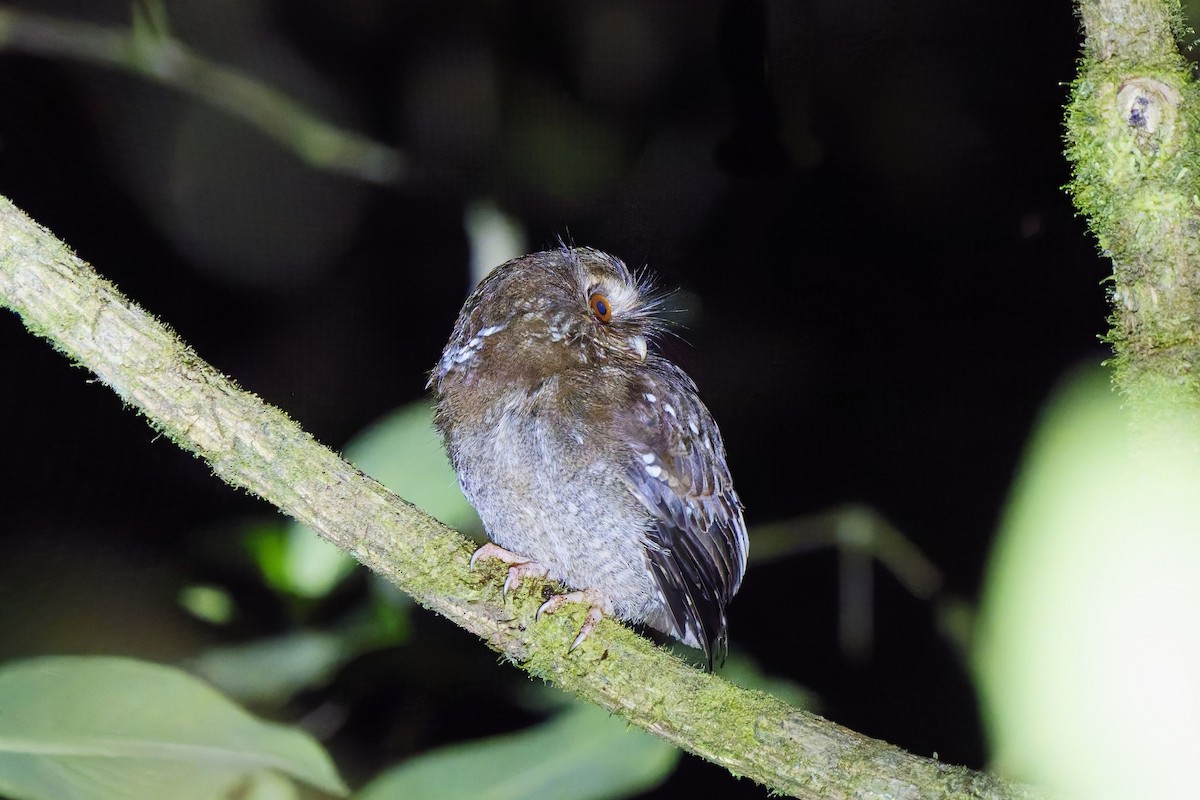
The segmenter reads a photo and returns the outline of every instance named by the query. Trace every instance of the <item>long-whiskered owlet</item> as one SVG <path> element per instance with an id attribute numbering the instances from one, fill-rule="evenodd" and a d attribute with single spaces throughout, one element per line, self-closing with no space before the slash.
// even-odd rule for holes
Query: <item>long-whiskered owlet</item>
<path id="1" fill-rule="evenodd" d="M 633 623 L 643 623 L 703 650 L 709 669 L 727 648 L 726 606 L 739 588 L 745 569 L 748 544 L 741 504 L 730 477 L 721 434 L 689 375 L 654 349 L 664 324 L 648 280 L 636 278 L 622 261 L 595 249 L 564 247 L 515 259 L 493 270 L 466 301 L 430 381 L 437 400 L 436 422 L 467 497 L 476 508 L 491 540 L 474 557 L 498 557 L 511 564 L 506 591 L 528 574 L 547 575 L 576 591 L 549 600 L 539 612 L 555 610 L 565 602 L 587 602 L 591 608 L 573 650 L 606 613 Z"/>

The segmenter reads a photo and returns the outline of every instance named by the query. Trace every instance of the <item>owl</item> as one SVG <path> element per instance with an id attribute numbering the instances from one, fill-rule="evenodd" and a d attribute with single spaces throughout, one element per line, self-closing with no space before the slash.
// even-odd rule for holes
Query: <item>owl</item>
<path id="1" fill-rule="evenodd" d="M 656 351 L 656 339 L 664 330 L 660 298 L 619 259 L 595 249 L 565 247 L 524 256 L 494 269 L 466 301 L 429 383 L 436 400 L 435 420 L 466 497 L 475 506 L 491 541 L 472 558 L 497 557 L 510 564 L 506 593 L 528 575 L 548 576 L 573 590 L 549 599 L 538 614 L 551 612 L 568 602 L 584 602 L 590 609 L 572 651 L 604 615 L 651 627 L 702 651 L 708 668 L 727 651 L 727 606 L 743 579 L 748 547 L 742 507 L 731 480 L 721 434 L 688 374 Z"/>

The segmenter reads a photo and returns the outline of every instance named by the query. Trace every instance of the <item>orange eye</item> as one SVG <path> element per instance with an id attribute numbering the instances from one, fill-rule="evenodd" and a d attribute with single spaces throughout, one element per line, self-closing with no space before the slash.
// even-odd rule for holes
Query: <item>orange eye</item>
<path id="1" fill-rule="evenodd" d="M 612 310 L 610 302 L 606 296 L 598 292 L 591 294 L 589 301 L 589 305 L 594 314 L 599 321 L 606 324 L 610 322 L 612 318 Z"/>

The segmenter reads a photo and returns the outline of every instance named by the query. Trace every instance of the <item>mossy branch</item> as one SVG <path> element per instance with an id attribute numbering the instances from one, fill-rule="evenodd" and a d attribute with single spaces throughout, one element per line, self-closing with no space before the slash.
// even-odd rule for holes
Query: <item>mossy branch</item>
<path id="1" fill-rule="evenodd" d="M 461 536 L 388 491 L 317 442 L 278 409 L 242 389 L 205 362 L 166 326 L 132 303 L 62 244 L 8 201 L 0 197 L 0 304 L 16 312 L 32 332 L 46 338 L 74 363 L 90 370 L 176 444 L 206 460 L 216 475 L 267 500 L 399 586 L 422 604 L 473 632 L 519 667 L 601 706 L 687 750 L 779 792 L 803 798 L 1032 798 L 1032 792 L 985 775 L 916 756 L 844 728 L 761 692 L 745 690 L 695 668 L 609 619 L 573 654 L 565 650 L 582 621 L 582 608 L 533 622 L 540 586 L 518 592 L 506 606 L 500 597 L 501 575 L 495 570 L 468 571 L 471 544 Z"/>
<path id="2" fill-rule="evenodd" d="M 1175 40 L 1186 32 L 1178 0 L 1081 0 L 1078 6 L 1085 33 L 1084 49 L 1067 114 L 1067 154 L 1075 169 L 1070 188 L 1079 211 L 1085 215 L 1103 250 L 1113 261 L 1111 326 L 1105 337 L 1114 347 L 1113 380 L 1133 413 L 1156 418 L 1166 412 L 1200 417 L 1200 341 L 1200 190 L 1200 97 L 1191 67 L 1179 53 Z"/>

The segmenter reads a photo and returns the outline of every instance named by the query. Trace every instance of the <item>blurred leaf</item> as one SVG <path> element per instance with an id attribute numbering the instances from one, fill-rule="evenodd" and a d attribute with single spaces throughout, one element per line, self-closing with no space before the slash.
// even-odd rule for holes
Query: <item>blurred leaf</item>
<path id="1" fill-rule="evenodd" d="M 220 587 L 203 584 L 184 586 L 180 593 L 179 602 L 189 613 L 198 618 L 214 624 L 226 624 L 234 617 L 234 603 L 228 592 Z"/>
<path id="2" fill-rule="evenodd" d="M 302 631 L 283 636 L 258 640 L 235 646 L 214 648 L 186 662 L 184 666 L 232 697 L 245 702 L 276 703 L 286 699 L 302 689 L 322 683 L 341 665 L 360 650 L 344 637 L 331 633 L 312 631 Z"/>
<path id="3" fill-rule="evenodd" d="M 346 459 L 400 496 L 456 529 L 467 533 L 482 529 L 478 517 L 463 495 L 432 421 L 432 407 L 424 400 L 403 407 L 366 428 L 349 442 L 343 451 Z M 351 557 L 318 537 L 306 527 L 293 523 L 288 527 L 283 549 L 281 580 L 289 591 L 305 597 L 322 597 L 357 565 Z"/>
<path id="4" fill-rule="evenodd" d="M 295 784 L 274 772 L 257 772 L 237 787 L 236 794 L 231 800 L 296 800 L 300 795 Z"/>
<path id="5" fill-rule="evenodd" d="M 324 597 L 345 577 L 353 571 L 357 563 L 352 557 L 331 543 L 317 536 L 312 530 L 293 522 L 287 529 L 284 542 L 283 572 L 288 590 L 301 597 L 316 598 Z"/>
<path id="6" fill-rule="evenodd" d="M 301 690 L 325 684 L 342 666 L 364 652 L 401 643 L 407 638 L 410 628 L 409 611 L 412 607 L 411 598 L 382 578 L 372 576 L 370 601 L 341 616 L 326 630 L 300 630 L 276 637 L 258 639 L 230 646 L 212 648 L 183 663 L 184 668 L 201 677 L 228 696 L 243 702 L 278 706 Z"/>
<path id="7" fill-rule="evenodd" d="M 373 573 L 369 576 L 371 591 L 371 625 L 379 640 L 392 644 L 400 643 L 406 639 L 410 630 L 410 612 L 414 604 L 411 596 L 386 579 Z"/>
<path id="8" fill-rule="evenodd" d="M 1200 688 L 1200 628 L 1200 442 L 1194 418 L 1138 419 L 1135 431 L 1104 375 L 1096 372 L 1061 389 L 1042 419 L 1019 474 L 992 559 L 981 614 L 975 664 L 997 768 L 1065 795 L 1110 800 L 1196 797 L 1193 757 L 1200 748 Z"/>
<path id="9" fill-rule="evenodd" d="M 83 800 L 197 800 L 229 797 L 255 785 L 272 786 L 272 781 L 259 781 L 257 777 L 275 770 L 334 794 L 347 793 L 325 751 L 305 732 L 258 720 L 198 680 L 177 669 L 129 659 L 101 657 L 50 657 L 17 662 L 0 669 L 0 794 L 21 800 L 58 800 L 67 797 Z"/>
<path id="10" fill-rule="evenodd" d="M 463 495 L 433 423 L 433 409 L 428 401 L 422 400 L 404 406 L 369 426 L 353 438 L 345 447 L 345 456 L 356 466 L 382 483 L 401 497 L 426 511 L 448 525 L 464 532 L 480 531 L 481 525 L 475 512 Z"/>
<path id="11" fill-rule="evenodd" d="M 376 778 L 356 796 L 356 800 L 384 800 L 435 797 L 441 800 L 514 800 L 541 796 L 558 800 L 600 800 L 633 796 L 657 785 L 670 774 L 678 760 L 679 750 L 594 706 L 580 704 L 537 726 L 509 735 L 446 747 L 414 758 Z"/>
<path id="12" fill-rule="evenodd" d="M 161 39 L 170 37 L 170 27 L 165 6 L 162 0 L 135 0 L 132 4 L 132 33 L 135 49 L 140 50 L 150 45 L 157 45 Z"/>
<path id="13" fill-rule="evenodd" d="M 245 533 L 245 545 L 254 560 L 267 584 L 280 592 L 292 593 L 291 579 L 287 569 L 287 534 L 289 523 L 282 519 L 270 523 L 256 524 Z"/>
<path id="14" fill-rule="evenodd" d="M 281 524 L 257 526 L 247 534 L 246 543 L 266 582 L 276 590 L 286 594 L 310 599 L 323 597 L 355 568 L 356 562 L 349 556 L 307 528 L 294 522 L 282 522 Z"/>
<path id="15" fill-rule="evenodd" d="M 526 252 L 524 231 L 518 221 L 504 212 L 495 202 L 488 200 L 476 200 L 469 205 L 464 214 L 464 226 L 469 240 L 471 256 L 471 275 L 473 284 L 477 284 L 497 266 L 522 255 Z"/>

